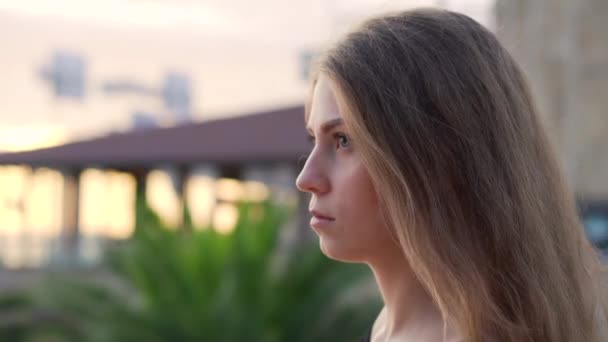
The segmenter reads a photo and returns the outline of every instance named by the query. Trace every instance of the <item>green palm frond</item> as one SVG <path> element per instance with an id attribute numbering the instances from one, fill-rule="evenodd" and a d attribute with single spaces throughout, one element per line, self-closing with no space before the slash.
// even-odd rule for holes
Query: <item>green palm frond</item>
<path id="1" fill-rule="evenodd" d="M 57 313 L 66 320 L 56 325 L 53 333 L 64 341 L 172 341 L 291 341 L 353 341 L 365 331 L 380 307 L 378 296 L 358 297 L 353 290 L 370 280 L 369 271 L 362 265 L 341 264 L 328 259 L 321 254 L 317 245 L 300 245 L 289 249 L 281 256 L 278 247 L 284 224 L 293 212 L 269 203 L 244 203 L 239 206 L 239 218 L 233 233 L 223 234 L 210 227 L 200 230 L 193 229 L 191 222 L 186 220 L 187 228 L 175 231 L 165 228 L 156 214 L 140 200 L 137 207 L 137 227 L 133 238 L 124 244 L 115 246 L 107 252 L 104 265 L 111 272 L 114 285 L 91 281 L 50 278 L 20 306 Z M 0 328 L 0 335 L 8 328 Z M 21 338 L 10 341 L 27 341 Z"/>

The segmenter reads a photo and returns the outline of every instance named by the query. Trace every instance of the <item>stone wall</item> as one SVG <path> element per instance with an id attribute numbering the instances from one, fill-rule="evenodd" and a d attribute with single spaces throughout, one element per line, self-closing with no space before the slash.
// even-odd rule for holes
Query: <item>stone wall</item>
<path id="1" fill-rule="evenodd" d="M 522 67 L 529 81 L 538 109 L 557 148 L 569 180 L 579 196 L 591 200 L 608 199 L 608 19 L 608 0 L 496 0 L 496 31 L 498 36 Z"/>

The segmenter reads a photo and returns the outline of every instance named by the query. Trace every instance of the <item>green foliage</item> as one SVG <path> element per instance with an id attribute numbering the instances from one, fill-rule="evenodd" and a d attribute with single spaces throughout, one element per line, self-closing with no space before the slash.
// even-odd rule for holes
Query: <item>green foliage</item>
<path id="1" fill-rule="evenodd" d="M 29 299 L 23 293 L 11 293 L 2 294 L 0 297 L 0 341 L 19 341 L 24 339 L 27 333 L 27 328 L 23 321 L 19 318 L 24 315 L 24 308 L 28 307 L 30 303 Z"/>
<path id="2" fill-rule="evenodd" d="M 239 218 L 233 233 L 221 234 L 210 227 L 200 230 L 193 229 L 189 220 L 177 231 L 163 227 L 158 217 L 140 200 L 137 210 L 137 226 L 133 239 L 108 251 L 105 263 L 119 282 L 105 283 L 52 278 L 32 295 L 34 303 L 21 303 L 31 308 L 60 315 L 61 319 L 51 324 L 31 324 L 28 331 L 60 339 L 32 339 L 31 335 L 26 338 L 22 329 L 13 331 L 11 341 L 167 341 L 352 341 L 364 333 L 381 306 L 378 298 L 357 296 L 350 293 L 368 279 L 368 273 L 364 266 L 342 264 L 328 259 L 321 254 L 316 244 L 293 247 L 284 252 L 278 250 L 279 237 L 289 212 L 270 203 L 242 204 L 239 209 Z M 10 330 L 0 328 L 0 337 Z"/>

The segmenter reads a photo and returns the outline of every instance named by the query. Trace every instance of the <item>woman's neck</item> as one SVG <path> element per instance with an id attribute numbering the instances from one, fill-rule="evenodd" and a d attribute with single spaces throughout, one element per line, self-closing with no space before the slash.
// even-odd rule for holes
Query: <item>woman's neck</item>
<path id="1" fill-rule="evenodd" d="M 369 263 L 374 275 L 385 304 L 374 325 L 372 333 L 372 341 L 440 341 L 444 341 L 444 320 L 439 309 L 434 302 L 429 294 L 415 277 L 404 257 L 398 251 Z M 447 330 L 447 337 L 454 332 Z"/>

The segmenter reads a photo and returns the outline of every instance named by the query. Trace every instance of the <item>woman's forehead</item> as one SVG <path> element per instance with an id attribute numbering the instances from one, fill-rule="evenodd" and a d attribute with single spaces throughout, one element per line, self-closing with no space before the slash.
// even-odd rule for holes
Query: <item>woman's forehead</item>
<path id="1" fill-rule="evenodd" d="M 307 121 L 307 128 L 313 130 L 317 129 L 326 122 L 341 118 L 341 114 L 339 108 L 336 98 L 334 88 L 330 80 L 326 77 L 320 76 L 314 88 L 310 112 Z"/>

